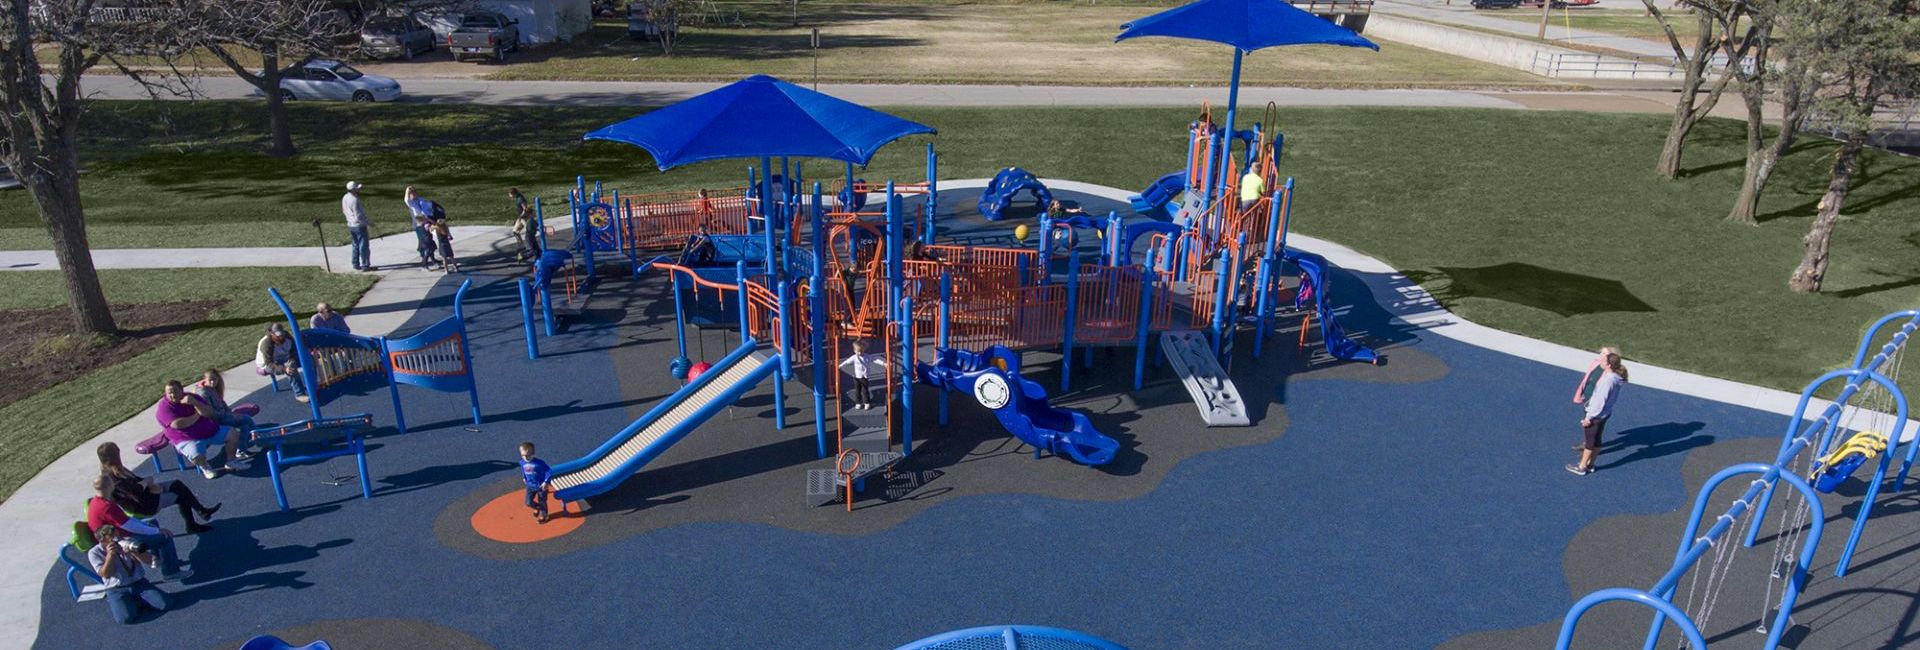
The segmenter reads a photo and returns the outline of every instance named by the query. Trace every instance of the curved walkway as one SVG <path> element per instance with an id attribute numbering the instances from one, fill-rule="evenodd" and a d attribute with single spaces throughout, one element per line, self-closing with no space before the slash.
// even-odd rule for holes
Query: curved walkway
<path id="1" fill-rule="evenodd" d="M 85 494 L 95 469 L 90 450 L 101 441 L 116 441 L 124 447 L 152 433 L 152 416 L 149 411 L 122 423 L 62 457 L 32 479 L 0 507 L 0 527 L 10 531 L 17 551 L 0 559 L 0 647 L 29 647 L 36 638 L 49 558 L 42 549 L 50 550 L 67 540 L 75 495 Z M 1384 263 L 1329 241 L 1295 235 L 1289 241 L 1296 247 L 1323 255 L 1364 282 L 1380 306 L 1414 331 L 1431 333 L 1474 346 L 1576 371 L 1584 371 L 1592 353 L 1488 328 L 1454 316 L 1436 304 L 1424 291 Z M 1783 415 L 1790 413 L 1797 395 L 1645 365 L 1635 364 L 1636 385 Z M 401 269 L 387 272 L 353 309 L 356 330 L 385 333 L 403 324 L 442 275 Z M 490 251 L 506 238 L 503 228 L 464 227 L 456 230 L 462 256 Z M 209 249 L 190 257 L 206 266 L 255 265 L 261 253 L 247 249 Z M 1048 186 L 1125 202 L 1130 191 L 1085 183 L 1048 179 Z M 140 263 L 139 254 L 121 251 L 96 251 L 96 261 L 104 268 L 129 268 Z M 411 256 L 410 239 L 388 237 L 376 252 L 376 262 Z M 236 389 L 246 393 L 265 387 L 244 365 L 231 374 Z M 942 182 L 942 190 L 980 189 L 985 178 Z M 175 256 L 167 266 L 179 266 L 181 258 Z"/>

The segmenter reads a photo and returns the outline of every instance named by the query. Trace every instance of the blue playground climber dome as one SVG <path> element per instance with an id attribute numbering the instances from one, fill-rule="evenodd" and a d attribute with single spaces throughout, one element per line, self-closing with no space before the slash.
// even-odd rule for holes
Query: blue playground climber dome
<path id="1" fill-rule="evenodd" d="M 1028 191 L 1036 202 L 1039 211 L 1044 211 L 1053 199 L 1049 189 L 1031 173 L 1018 167 L 1009 167 L 998 172 L 985 188 L 978 204 L 979 211 L 988 221 L 998 221 L 1004 217 L 1004 212 L 1012 203 L 1017 193 L 1024 191 Z"/>
<path id="2" fill-rule="evenodd" d="M 898 650 L 1127 650 L 1123 646 L 1079 632 L 1057 628 L 1017 625 L 1002 625 L 971 628 L 944 633 L 903 645 Z"/>

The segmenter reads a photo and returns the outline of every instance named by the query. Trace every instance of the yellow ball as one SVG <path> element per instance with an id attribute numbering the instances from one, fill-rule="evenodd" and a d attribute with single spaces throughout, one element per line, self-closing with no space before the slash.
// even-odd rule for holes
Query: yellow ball
<path id="1" fill-rule="evenodd" d="M 1015 227 L 1013 231 L 1013 235 L 1017 240 L 1024 241 L 1027 237 L 1030 231 L 1028 224 L 1020 224 Z"/>

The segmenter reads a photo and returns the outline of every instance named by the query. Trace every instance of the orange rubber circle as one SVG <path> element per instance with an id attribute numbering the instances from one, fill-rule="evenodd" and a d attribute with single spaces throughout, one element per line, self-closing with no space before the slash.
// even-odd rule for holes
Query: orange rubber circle
<path id="1" fill-rule="evenodd" d="M 470 521 L 474 530 L 483 537 L 497 542 L 519 544 L 540 542 L 561 537 L 579 528 L 585 522 L 584 513 L 567 511 L 558 500 L 549 498 L 550 518 L 544 525 L 537 521 L 531 508 L 525 506 L 523 490 L 516 490 L 489 501 L 473 514 Z"/>

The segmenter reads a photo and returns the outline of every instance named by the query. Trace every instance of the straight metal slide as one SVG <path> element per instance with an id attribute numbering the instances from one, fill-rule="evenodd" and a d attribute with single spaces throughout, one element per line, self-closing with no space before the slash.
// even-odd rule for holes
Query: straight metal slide
<path id="1" fill-rule="evenodd" d="M 674 393 L 584 457 L 553 466 L 550 474 L 555 496 L 563 501 L 573 501 L 601 494 L 611 490 L 707 420 L 779 369 L 778 356 L 754 353 L 757 342 L 751 338 L 696 379 Z"/>

